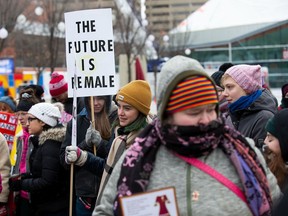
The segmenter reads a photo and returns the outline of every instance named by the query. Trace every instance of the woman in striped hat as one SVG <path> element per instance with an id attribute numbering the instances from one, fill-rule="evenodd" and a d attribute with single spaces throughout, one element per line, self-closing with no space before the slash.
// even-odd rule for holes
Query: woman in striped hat
<path id="1" fill-rule="evenodd" d="M 115 167 L 103 194 L 100 206 L 96 207 L 98 215 L 104 213 L 111 216 L 114 208 L 114 215 L 121 215 L 122 206 L 120 201 L 121 197 L 157 190 L 169 187 L 174 187 L 179 211 L 178 215 L 235 215 L 270 215 L 271 211 L 272 201 L 280 196 L 280 191 L 274 176 L 267 167 L 264 159 L 259 150 L 254 147 L 253 140 L 247 140 L 238 132 L 228 127 L 220 117 L 218 107 L 218 98 L 215 84 L 197 60 L 181 56 L 175 56 L 164 64 L 161 71 L 158 86 L 157 104 L 158 118 L 145 128 L 135 140 L 134 144 L 129 148 L 126 154 Z M 156 211 L 162 215 L 174 215 L 169 212 L 171 205 L 162 198 L 161 202 L 156 198 L 156 202 L 161 206 Z M 110 186 L 117 183 L 117 194 L 114 188 Z M 138 208 L 134 202 L 133 210 Z M 167 207 L 165 212 L 164 203 Z"/>

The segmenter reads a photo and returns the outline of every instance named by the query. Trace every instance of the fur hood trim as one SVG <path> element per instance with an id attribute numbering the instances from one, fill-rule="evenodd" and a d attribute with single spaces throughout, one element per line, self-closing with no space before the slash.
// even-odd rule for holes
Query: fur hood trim
<path id="1" fill-rule="evenodd" d="M 46 131 L 44 131 L 40 134 L 39 139 L 39 145 L 41 145 L 47 140 L 54 140 L 62 143 L 64 139 L 66 132 L 66 127 L 54 127 L 56 128 L 51 128 Z"/>

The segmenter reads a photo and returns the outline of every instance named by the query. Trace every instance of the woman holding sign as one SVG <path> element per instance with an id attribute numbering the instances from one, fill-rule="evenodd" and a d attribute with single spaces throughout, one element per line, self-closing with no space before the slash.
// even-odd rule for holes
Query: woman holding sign
<path id="1" fill-rule="evenodd" d="M 158 118 L 145 128 L 128 150 L 124 158 L 116 166 L 104 191 L 101 203 L 94 211 L 95 215 L 121 215 L 123 208 L 124 200 L 125 196 L 138 195 L 149 195 L 149 191 L 154 190 L 162 191 L 161 197 L 168 196 L 170 202 L 165 204 L 169 212 L 173 210 L 178 211 L 178 215 L 211 215 L 212 211 L 214 215 L 270 215 L 273 201 L 280 196 L 280 191 L 274 176 L 267 167 L 264 159 L 260 152 L 254 145 L 252 140 L 247 140 L 238 132 L 228 127 L 219 115 L 218 104 L 218 98 L 215 84 L 204 70 L 199 62 L 193 59 L 177 55 L 165 63 L 161 70 L 159 79 L 157 100 Z M 173 203 L 166 188 L 175 187 L 176 199 Z M 159 211 L 159 207 L 153 205 L 138 211 L 150 210 Z M 128 210 L 136 209 L 135 203 Z M 137 205 L 142 204 L 140 200 Z"/>
<path id="2" fill-rule="evenodd" d="M 75 178 L 74 182 L 76 197 L 76 204 L 75 208 L 77 216 L 91 215 L 92 211 L 93 211 L 97 196 L 101 178 L 106 160 L 110 147 L 108 141 L 111 136 L 111 126 L 117 115 L 116 108 L 111 96 L 93 96 L 94 116 L 95 121 L 92 125 L 91 102 L 91 98 L 87 97 L 84 99 L 85 103 L 85 107 L 77 116 L 77 146 L 72 146 L 72 120 L 68 124 L 65 139 L 61 147 L 60 157 L 62 165 L 67 169 L 69 169 L 72 162 L 75 166 L 74 172 Z M 85 165 L 88 158 L 93 161 L 92 165 L 95 172 L 91 172 Z M 94 155 L 94 145 L 96 149 L 97 155 Z M 93 125 L 95 122 L 95 129 Z"/>

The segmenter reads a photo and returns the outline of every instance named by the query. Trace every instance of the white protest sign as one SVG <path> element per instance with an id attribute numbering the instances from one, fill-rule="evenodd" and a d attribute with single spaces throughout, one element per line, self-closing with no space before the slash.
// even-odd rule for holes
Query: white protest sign
<path id="1" fill-rule="evenodd" d="M 128 196 L 120 197 L 120 202 L 122 213 L 122 215 L 129 216 L 155 216 L 164 215 L 175 216 L 179 216 L 178 206 L 176 196 L 175 187 L 170 187 L 157 190 L 148 191 L 141 193 L 135 194 Z"/>
<path id="2" fill-rule="evenodd" d="M 77 97 L 104 95 L 111 95 L 115 94 L 118 88 L 118 83 L 115 78 L 114 40 L 113 38 L 112 17 L 112 10 L 107 8 L 108 9 L 98 9 L 69 12 L 65 13 L 66 39 L 66 57 L 68 76 L 68 96 L 72 98 L 74 87 L 77 87 Z M 75 64 L 76 64 L 77 76 L 77 82 L 75 82 L 74 77 Z"/>

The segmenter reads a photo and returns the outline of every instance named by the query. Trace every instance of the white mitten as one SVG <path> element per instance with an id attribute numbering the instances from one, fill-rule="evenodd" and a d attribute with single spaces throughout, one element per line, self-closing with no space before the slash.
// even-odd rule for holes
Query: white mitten
<path id="1" fill-rule="evenodd" d="M 69 164 L 75 163 L 75 165 L 82 166 L 86 162 L 87 158 L 87 152 L 82 150 L 76 146 L 67 146 L 65 150 L 65 161 L 68 165 Z"/>

